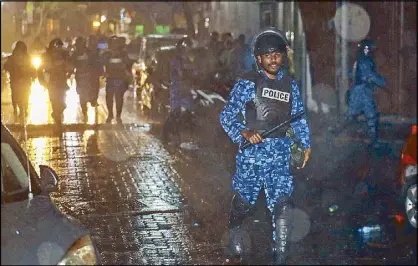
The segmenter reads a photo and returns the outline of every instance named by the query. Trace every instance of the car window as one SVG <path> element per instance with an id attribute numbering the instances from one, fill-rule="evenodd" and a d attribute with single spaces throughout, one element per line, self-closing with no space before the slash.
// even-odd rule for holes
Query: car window
<path id="1" fill-rule="evenodd" d="M 176 45 L 176 44 L 178 41 L 179 40 L 172 38 L 174 39 L 155 38 L 150 38 L 147 40 L 146 47 L 146 52 L 148 56 L 152 55 L 158 48 L 165 46 L 169 46 Z"/>
<path id="2" fill-rule="evenodd" d="M 27 165 L 21 161 L 19 157 L 15 151 L 9 143 L 1 142 L 1 182 L 2 198 L 2 202 L 10 202 L 23 200 L 27 199 L 27 197 L 29 186 L 27 170 Z M 40 191 L 34 182 L 32 182 L 35 194 L 38 194 Z"/>

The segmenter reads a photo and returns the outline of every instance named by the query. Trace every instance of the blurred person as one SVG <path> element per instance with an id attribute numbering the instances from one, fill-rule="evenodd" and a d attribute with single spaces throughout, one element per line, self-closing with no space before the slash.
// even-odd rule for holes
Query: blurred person
<path id="1" fill-rule="evenodd" d="M 234 78 L 243 74 L 247 72 L 251 71 L 251 68 L 246 70 L 244 61 L 245 57 L 246 51 L 248 48 L 250 50 L 249 46 L 246 43 L 245 36 L 244 34 L 240 34 L 237 39 L 233 48 L 233 50 L 231 56 L 231 68 L 233 71 L 233 76 Z"/>
<path id="2" fill-rule="evenodd" d="M 221 47 L 223 45 L 219 40 L 219 34 L 217 31 L 213 31 L 210 36 L 210 38 L 209 42 L 207 46 L 208 48 L 212 53 L 215 58 L 219 58 L 218 57 L 220 53 Z"/>
<path id="3" fill-rule="evenodd" d="M 228 40 L 232 41 L 234 40 L 234 39 L 231 32 L 226 32 L 222 34 L 221 38 L 221 42 L 226 43 L 224 42 Z"/>
<path id="4" fill-rule="evenodd" d="M 105 123 L 111 123 L 114 117 L 113 106 L 114 98 L 116 105 L 116 119 L 118 124 L 122 123 L 121 117 L 124 100 L 124 96 L 132 79 L 131 74 L 131 69 L 132 63 L 124 49 L 125 45 L 121 39 L 115 36 L 112 36 L 109 41 L 109 50 L 103 54 L 106 80 L 106 103 L 109 114 Z"/>
<path id="5" fill-rule="evenodd" d="M 75 78 L 77 86 L 76 87 L 77 93 L 79 94 L 80 104 L 85 121 L 87 121 L 87 103 L 90 102 L 91 106 L 94 107 L 97 105 L 97 101 L 99 89 L 99 77 L 103 68 L 101 62 L 97 59 L 98 55 L 96 50 L 91 51 L 87 47 L 87 40 L 83 37 L 77 37 L 75 44 L 75 49 L 71 57 L 72 63 L 75 69 Z"/>
<path id="6" fill-rule="evenodd" d="M 101 88 L 100 81 L 104 74 L 103 67 L 103 59 L 101 53 L 99 46 L 99 40 L 98 36 L 94 35 L 90 35 L 88 39 L 88 49 L 90 54 L 91 62 L 94 65 L 101 65 L 102 67 L 98 68 L 95 67 L 90 73 L 91 75 L 91 84 L 93 89 L 97 90 L 96 99 L 91 102 L 92 106 L 97 106 L 98 104 L 97 99 L 98 101 L 98 96 L 100 88 Z"/>
<path id="7" fill-rule="evenodd" d="M 253 38 L 251 37 L 252 38 L 248 38 L 248 40 L 245 44 L 245 47 L 243 55 L 243 66 L 242 73 L 250 72 L 251 71 L 256 69 L 256 62 L 254 57 L 252 54 L 251 46 L 250 43 Z"/>
<path id="8" fill-rule="evenodd" d="M 191 130 L 192 119 L 193 115 L 191 111 L 193 100 L 190 90 L 193 85 L 193 80 L 196 73 L 194 67 L 194 65 L 191 59 L 192 41 L 187 37 L 180 40 L 177 44 L 177 52 L 170 64 L 171 84 L 169 89 L 170 95 L 170 112 L 162 128 L 162 141 L 165 143 L 169 143 L 169 139 L 170 135 L 174 135 L 174 140 L 173 144 L 177 144 L 180 140 L 180 129 L 187 127 Z"/>
<path id="9" fill-rule="evenodd" d="M 233 41 L 228 39 L 226 39 L 224 44 L 224 48 L 221 53 L 220 56 L 220 63 L 222 68 L 226 71 L 231 71 L 232 64 L 233 48 Z"/>
<path id="10" fill-rule="evenodd" d="M 64 48 L 64 42 L 59 38 L 54 38 L 49 44 L 46 51 L 42 56 L 42 62 L 41 66 L 38 70 L 38 77 L 41 84 L 48 89 L 52 110 L 52 117 L 57 125 L 61 125 L 63 113 L 66 107 L 65 99 L 66 97 L 66 93 L 69 88 L 66 80 L 69 78 L 69 74 L 73 72 L 73 66 L 72 66 L 69 54 Z"/>
<path id="11" fill-rule="evenodd" d="M 221 55 L 223 50 L 225 50 L 226 49 L 226 45 L 227 41 L 230 41 L 232 46 L 232 44 L 234 40 L 234 39 L 231 33 L 230 32 L 226 32 L 221 35 L 221 41 L 220 39 L 221 47 L 219 53 Z"/>
<path id="12" fill-rule="evenodd" d="M 232 141 L 241 147 L 246 141 L 252 144 L 248 148 L 239 150 L 236 156 L 236 169 L 232 182 L 232 187 L 234 194 L 232 200 L 229 227 L 229 237 L 228 248 L 234 258 L 242 259 L 247 255 L 243 252 L 247 249 L 243 240 L 242 229 L 243 222 L 250 210 L 255 204 L 261 189 L 265 194 L 268 208 L 272 217 L 273 263 L 278 264 L 285 263 L 289 246 L 289 238 L 292 228 L 290 211 L 292 207 L 293 176 L 290 171 L 291 153 L 291 147 L 295 140 L 287 136 L 289 129 L 305 149 L 300 168 L 304 168 L 310 156 L 311 150 L 310 130 L 305 115 L 300 119 L 290 123 L 289 127 L 274 132 L 264 139 L 260 134 L 287 120 L 293 115 L 304 110 L 303 103 L 296 81 L 282 71 L 283 63 L 287 54 L 289 43 L 284 35 L 280 30 L 270 27 L 261 31 L 254 39 L 252 50 L 257 63 L 257 69 L 247 74 L 238 80 L 232 90 L 228 101 L 220 113 L 220 122 L 223 128 Z"/>
<path id="13" fill-rule="evenodd" d="M 42 41 L 40 36 L 36 36 L 30 48 L 32 54 L 41 54 L 45 52 L 46 48 L 45 44 Z"/>
<path id="14" fill-rule="evenodd" d="M 331 133 L 337 135 L 350 124 L 355 121 L 360 114 L 364 114 L 367 120 L 367 133 L 371 141 L 369 146 L 373 148 L 379 148 L 378 135 L 379 115 L 377 111 L 377 107 L 375 97 L 375 91 L 377 86 L 383 88 L 387 83 L 385 78 L 381 75 L 377 73 L 373 55 L 374 50 L 376 46 L 373 40 L 366 39 L 359 42 L 356 58 L 356 62 L 352 74 L 354 81 L 354 86 L 349 89 L 346 101 L 348 104 L 348 111 L 343 117 L 342 122 L 337 123 L 336 127 L 330 129 Z"/>
<path id="15" fill-rule="evenodd" d="M 9 72 L 10 78 L 10 83 L 12 102 L 14 113 L 17 117 L 18 114 L 22 120 L 27 115 L 28 109 L 28 104 L 30 93 L 31 86 L 32 82 L 36 77 L 36 69 L 32 66 L 31 58 L 28 53 L 26 44 L 21 41 L 17 41 L 13 50 L 12 55 L 8 57 L 6 63 L 5 61 L 4 69 Z"/>

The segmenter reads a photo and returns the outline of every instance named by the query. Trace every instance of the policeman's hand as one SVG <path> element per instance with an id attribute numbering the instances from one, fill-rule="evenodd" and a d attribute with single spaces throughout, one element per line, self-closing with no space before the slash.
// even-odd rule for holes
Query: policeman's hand
<path id="1" fill-rule="evenodd" d="M 248 130 L 243 130 L 241 133 L 241 134 L 246 140 L 252 144 L 256 144 L 262 142 L 264 140 L 260 133 L 254 131 Z"/>
<path id="2" fill-rule="evenodd" d="M 309 148 L 305 150 L 304 159 L 303 165 L 299 168 L 298 169 L 304 168 L 306 164 L 310 157 L 311 152 L 311 148 Z"/>

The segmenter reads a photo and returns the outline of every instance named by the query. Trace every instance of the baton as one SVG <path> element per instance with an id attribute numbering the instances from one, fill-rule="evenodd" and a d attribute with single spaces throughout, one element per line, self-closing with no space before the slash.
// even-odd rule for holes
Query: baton
<path id="1" fill-rule="evenodd" d="M 261 136 L 264 138 L 273 132 L 282 127 L 298 119 L 304 114 L 305 114 L 305 111 L 300 111 L 289 119 L 283 122 L 269 130 L 262 133 Z M 250 145 L 251 145 L 251 143 L 247 141 L 246 142 L 241 148 L 242 149 L 244 149 Z"/>

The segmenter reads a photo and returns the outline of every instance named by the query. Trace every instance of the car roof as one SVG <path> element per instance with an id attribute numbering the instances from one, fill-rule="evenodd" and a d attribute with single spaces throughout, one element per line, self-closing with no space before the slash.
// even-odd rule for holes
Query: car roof
<path id="1" fill-rule="evenodd" d="M 161 39 L 179 39 L 187 37 L 189 35 L 181 34 L 150 34 L 146 36 L 147 40 L 148 38 Z"/>

